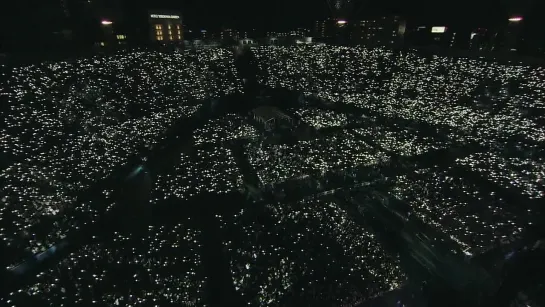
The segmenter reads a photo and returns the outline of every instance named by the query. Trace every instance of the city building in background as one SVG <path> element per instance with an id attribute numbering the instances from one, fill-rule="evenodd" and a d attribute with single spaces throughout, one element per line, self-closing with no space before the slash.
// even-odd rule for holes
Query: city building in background
<path id="1" fill-rule="evenodd" d="M 313 42 L 313 38 L 311 37 L 299 37 L 301 38 L 297 38 L 295 41 L 296 44 L 312 44 Z"/>
<path id="2" fill-rule="evenodd" d="M 74 39 L 86 45 L 103 46 L 114 46 L 120 43 L 125 44 L 125 39 L 118 40 L 116 35 L 122 35 L 126 38 L 126 34 L 123 5 L 121 0 L 60 0 L 62 4 L 66 9 L 68 14 L 73 32 Z"/>
<path id="3" fill-rule="evenodd" d="M 353 21 L 342 19 L 328 19 L 315 22 L 314 29 L 312 33 L 317 42 L 321 42 L 348 45 L 359 45 L 369 47 L 398 47 L 402 45 L 404 40 L 406 25 L 405 21 L 398 16 L 390 16 L 358 21 Z"/>
<path id="4" fill-rule="evenodd" d="M 315 23 L 313 32 L 313 36 L 321 41 L 328 41 L 334 38 L 336 33 L 336 29 L 337 23 L 335 19 L 330 18 L 330 19 L 323 20 L 317 21 Z"/>
<path id="5" fill-rule="evenodd" d="M 164 44 L 179 44 L 183 43 L 184 36 L 183 35 L 182 18 L 180 12 L 174 11 L 165 11 L 163 10 L 159 11 L 155 10 L 148 12 L 149 31 L 150 39 L 152 42 Z"/>
<path id="6" fill-rule="evenodd" d="M 350 45 L 355 43 L 352 41 L 354 25 L 353 19 L 355 11 L 357 11 L 357 1 L 351 0 L 326 0 L 327 3 L 330 10 L 330 15 L 331 17 L 325 20 L 318 21 L 315 23 L 312 35 L 314 37 L 316 42 L 323 43 L 327 43 L 345 45 Z"/>
<path id="7" fill-rule="evenodd" d="M 101 30 L 101 34 L 100 34 L 98 42 L 96 44 L 102 47 L 110 46 L 117 42 L 116 37 L 116 35 L 114 31 L 114 22 L 110 19 L 102 19 L 100 22 Z"/>
<path id="8" fill-rule="evenodd" d="M 308 37 L 310 35 L 310 31 L 308 29 L 302 28 L 298 28 L 289 32 L 291 36 L 304 37 Z"/>
<path id="9" fill-rule="evenodd" d="M 257 44 L 257 41 L 254 40 L 250 38 L 243 38 L 238 41 L 239 42 L 239 46 L 252 46 Z"/>
<path id="10" fill-rule="evenodd" d="M 414 26 L 407 28 L 405 35 L 405 41 L 407 45 L 412 46 L 427 46 L 430 42 L 430 28 L 424 25 L 417 25 L 419 26 Z"/>
<path id="11" fill-rule="evenodd" d="M 522 33 L 524 22 L 524 17 L 516 15 L 508 18 L 507 24 L 505 32 L 503 39 L 502 49 L 503 51 L 516 52 L 519 47 L 519 40 Z"/>
<path id="12" fill-rule="evenodd" d="M 312 42 L 313 38 L 308 35 L 312 32 L 310 30 L 303 28 L 298 28 L 293 30 L 280 32 L 275 31 L 271 31 L 267 32 L 264 38 L 258 37 L 259 41 L 265 44 L 270 45 L 291 45 L 307 43 Z"/>
<path id="13" fill-rule="evenodd" d="M 354 22 L 350 34 L 350 40 L 353 44 L 366 46 L 367 47 L 397 47 L 402 45 L 404 38 L 406 28 L 406 24 L 404 20 L 397 16 L 393 16 L 391 17 L 383 17 L 375 19 L 365 20 Z"/>
<path id="14" fill-rule="evenodd" d="M 273 36 L 269 36 L 265 38 L 263 42 L 266 45 L 279 45 L 279 41 L 278 37 Z"/>
<path id="15" fill-rule="evenodd" d="M 231 43 L 238 41 L 241 37 L 239 31 L 235 30 L 231 28 L 224 28 L 220 33 L 220 38 L 222 42 Z"/>
<path id="16" fill-rule="evenodd" d="M 453 28 L 442 25 L 435 25 L 431 26 L 425 25 L 421 25 L 408 30 L 406 36 L 406 43 L 412 47 L 430 47 L 442 49 L 459 48 L 462 46 L 469 47 L 470 36 L 469 33 L 465 35 Z"/>
<path id="17" fill-rule="evenodd" d="M 279 38 L 286 37 L 290 36 L 289 32 L 270 31 L 269 31 L 266 34 L 267 37 L 274 37 Z"/>
<path id="18" fill-rule="evenodd" d="M 422 23 L 422 20 L 411 19 L 411 27 L 407 27 L 405 19 L 397 16 L 387 16 L 358 20 L 359 2 L 352 0 L 327 0 L 330 11 L 329 18 L 316 21 L 310 29 L 303 27 L 277 30 L 273 24 L 267 30 L 252 24 L 236 29 L 232 23 L 221 28 L 216 25 L 200 25 L 190 29 L 183 24 L 180 10 L 155 10 L 147 12 L 147 8 L 130 10 L 128 0 L 54 0 L 43 2 L 25 18 L 26 22 L 15 31 L 5 31 L 1 46 L 3 50 L 27 50 L 31 48 L 49 50 L 59 53 L 71 53 L 90 50 L 97 47 L 147 46 L 150 42 L 163 44 L 172 43 L 177 44 L 185 41 L 200 41 L 206 45 L 213 42 L 231 46 L 246 42 L 280 45 L 307 44 L 328 44 L 360 46 L 372 48 L 376 47 L 397 48 L 401 46 L 436 49 L 454 49 L 462 51 L 502 53 L 514 53 L 522 55 L 545 56 L 545 19 L 541 17 L 545 7 L 545 1 L 531 0 L 513 1 L 505 10 L 507 15 L 498 22 L 477 28 L 465 22 L 436 19 L 436 23 Z"/>
<path id="19" fill-rule="evenodd" d="M 317 21 L 315 25 L 314 34 L 316 41 L 327 43 L 345 45 L 350 43 L 350 37 L 352 26 L 353 25 L 344 19 L 325 19 L 327 20 Z"/>
<path id="20" fill-rule="evenodd" d="M 545 18 L 543 18 L 543 12 L 545 12 L 545 1 L 538 1 L 536 0 L 529 3 L 529 4 L 525 9 L 518 12 L 518 14 L 514 12 L 513 16 L 523 16 L 523 27 L 519 44 L 518 52 L 523 54 L 542 57 L 545 56 Z"/>
<path id="21" fill-rule="evenodd" d="M 491 51 L 493 48 L 493 40 L 495 35 L 492 32 L 485 28 L 477 28 L 471 32 L 470 36 L 469 45 L 469 50 L 474 51 Z"/>
<path id="22" fill-rule="evenodd" d="M 101 30 L 97 38 L 95 45 L 101 47 L 117 47 L 122 46 L 127 44 L 127 35 L 125 31 L 124 26 L 121 21 L 116 21 L 113 19 L 108 18 L 104 18 L 99 21 L 100 26 Z"/>
<path id="23" fill-rule="evenodd" d="M 430 30 L 430 45 L 432 46 L 446 48 L 452 48 L 456 40 L 457 33 L 448 27 L 440 25 L 442 26 L 432 26 Z"/>

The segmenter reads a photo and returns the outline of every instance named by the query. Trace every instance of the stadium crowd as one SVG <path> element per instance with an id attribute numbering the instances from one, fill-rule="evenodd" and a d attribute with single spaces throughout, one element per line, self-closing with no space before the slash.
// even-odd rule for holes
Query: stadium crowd
<path id="1" fill-rule="evenodd" d="M 97 215 L 97 201 L 76 201 L 83 191 L 111 175 L 113 171 L 134 157 L 141 155 L 160 141 L 165 132 L 175 121 L 193 115 L 199 108 L 198 101 L 226 95 L 240 90 L 240 83 L 235 77 L 232 55 L 226 50 L 218 49 L 193 53 L 130 52 L 112 56 L 99 56 L 67 62 L 46 63 L 14 68 L 6 72 L 7 82 L 2 94 L 8 98 L 8 105 L 3 114 L 5 121 L 1 134 L 2 158 L 7 162 L 0 171 L 2 185 L 0 217 L 2 230 L 0 236 L 6 246 L 12 250 L 21 252 L 8 254 L 4 263 L 10 266 L 24 259 L 30 253 L 36 253 L 57 242 L 68 233 L 77 229 L 83 215 Z M 31 297 L 37 297 L 52 305 L 72 305 L 81 302 L 90 284 L 96 285 L 104 280 L 96 279 L 97 271 L 78 269 L 98 265 L 101 272 L 109 265 L 137 263 L 143 268 L 145 263 L 152 267 L 174 265 L 173 259 L 164 259 L 164 253 L 154 246 L 159 238 L 170 234 L 170 228 L 167 233 L 150 233 L 150 245 L 141 245 L 137 253 L 132 246 L 129 251 L 140 255 L 120 255 L 99 246 L 91 246 L 78 251 L 71 259 L 59 264 L 59 272 L 41 275 L 40 283 L 26 290 Z M 200 281 L 193 283 L 185 277 L 189 270 L 175 278 L 166 273 L 156 277 L 165 287 L 160 290 L 163 303 L 191 302 L 196 297 L 184 298 L 184 293 L 197 292 Z M 68 296 L 56 283 L 60 280 L 74 282 L 80 279 Z M 148 300 L 146 292 L 132 292 L 135 299 Z M 198 266 L 191 251 L 187 262 Z M 186 235 L 195 237 L 195 229 L 188 229 Z M 64 279 L 66 270 L 77 272 Z M 189 251 L 192 247 L 184 246 L 181 239 L 178 244 Z M 157 183 L 156 190 L 167 190 Z M 81 213 L 74 215 L 70 208 Z M 156 255 L 147 254 L 151 249 Z M 212 177 L 204 173 L 203 178 Z M 124 303 L 132 300 L 126 297 Z M 176 237 L 168 239 L 178 241 Z"/>
<path id="2" fill-rule="evenodd" d="M 157 206 L 174 198 L 186 202 L 202 193 L 226 194 L 241 189 L 246 180 L 230 144 L 236 140 L 244 142 L 244 153 L 263 187 L 307 175 L 319 178 L 333 172 L 341 173 L 365 165 L 384 170 L 393 160 L 407 162 L 396 170 L 390 195 L 408 203 L 414 215 L 447 235 L 468 254 L 476 254 L 506 237 L 516 237 L 531 221 L 536 202 L 545 196 L 543 143 L 545 139 L 543 124 L 545 73 L 543 68 L 473 59 L 423 56 L 410 52 L 328 46 L 252 48 L 260 68 L 259 83 L 271 87 L 304 92 L 305 104 L 288 110 L 318 131 L 314 139 L 289 143 L 266 143 L 267 135 L 244 114 L 229 114 L 209 121 L 194 131 L 191 151 L 180 153 L 180 160 L 166 171 L 154 175 L 152 205 Z M 6 84 L 1 95 L 8 98 L 0 139 L 4 164 L 0 165 L 1 198 L 0 217 L 0 237 L 11 249 L 25 251 L 6 260 L 7 267 L 51 245 L 78 227 L 80 215 L 97 216 L 97 201 L 78 201 L 80 192 L 111 175 L 115 169 L 154 146 L 175 121 L 193 116 L 199 109 L 199 102 L 243 91 L 231 51 L 219 48 L 168 53 L 142 51 L 19 67 L 5 72 Z M 258 203 L 239 211 L 215 215 L 224 231 L 222 244 L 228 259 L 234 287 L 251 306 L 277 306 L 295 302 L 349 306 L 400 286 L 406 278 L 395 255 L 389 254 L 369 230 L 355 222 L 331 195 L 306 200 Z M 84 246 L 50 270 L 38 275 L 37 283 L 0 299 L 6 306 L 39 305 L 62 306 L 89 305 L 117 305 L 202 306 L 208 304 L 204 288 L 207 284 L 202 262 L 203 226 L 185 214 L 172 225 L 152 225 L 141 238 L 115 232 L 112 242 L 100 242 Z M 452 163 L 427 159 L 425 155 L 454 147 Z M 522 206 L 517 207 L 483 183 L 517 194 Z"/>
<path id="3" fill-rule="evenodd" d="M 403 198 L 410 202 L 412 208 L 421 208 L 421 218 L 433 223 L 460 243 L 464 250 L 481 250 L 503 236 L 519 234 L 536 209 L 534 200 L 545 197 L 543 158 L 543 119 L 545 94 L 541 88 L 545 81 L 545 69 L 518 64 L 503 64 L 481 60 L 432 56 L 425 57 L 409 52 L 395 52 L 387 50 L 321 46 L 308 48 L 261 47 L 254 50 L 261 70 L 268 72 L 260 81 L 270 86 L 284 87 L 304 92 L 309 101 L 321 100 L 319 109 L 313 105 L 310 112 L 304 109 L 297 111 L 317 129 L 342 126 L 349 127 L 345 132 L 361 136 L 364 141 L 379 148 L 378 152 L 409 157 L 454 146 L 462 148 L 452 165 L 442 166 L 449 172 L 443 175 L 441 166 L 429 170 L 427 181 L 421 178 L 409 180 L 405 174 L 400 175 L 397 189 L 413 195 Z M 480 183 L 467 181 L 475 174 L 497 186 L 522 195 L 519 201 L 526 201 L 526 214 L 520 214 L 517 209 L 502 205 L 505 201 L 490 190 L 491 195 L 484 195 Z M 344 118 L 355 110 L 374 123 L 365 127 L 351 127 Z M 283 146 L 282 150 L 287 153 L 297 152 L 305 144 L 297 144 L 291 148 Z M 279 163 L 268 164 L 272 172 L 266 172 L 259 164 L 255 167 L 266 173 L 279 173 L 275 169 Z M 478 144 L 482 152 L 463 151 L 471 144 Z M 444 216 L 448 213 L 461 223 L 454 227 L 451 219 Z M 467 236 L 488 237 L 478 243 Z M 468 206 L 480 213 L 467 214 Z M 283 160 L 281 155 L 273 155 L 277 161 Z M 468 189 L 472 190 L 469 199 L 465 199 Z M 514 211 L 520 220 L 516 223 L 513 217 Z M 465 182 L 459 188 L 453 182 Z M 332 145 L 334 151 L 339 146 Z M 453 184 L 445 186 L 445 181 Z"/>

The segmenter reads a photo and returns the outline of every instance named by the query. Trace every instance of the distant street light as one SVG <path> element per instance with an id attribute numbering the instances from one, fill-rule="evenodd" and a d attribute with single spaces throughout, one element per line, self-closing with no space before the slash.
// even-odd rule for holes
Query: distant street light
<path id="1" fill-rule="evenodd" d="M 106 20 L 102 20 L 101 23 L 103 25 L 112 25 L 113 23 L 112 21 Z"/>
<path id="2" fill-rule="evenodd" d="M 521 17 L 516 16 L 518 17 L 512 17 L 508 19 L 510 22 L 519 22 L 523 20 L 523 18 Z"/>
<path id="3" fill-rule="evenodd" d="M 342 25 L 346 24 L 348 22 L 345 20 L 339 20 L 338 19 L 337 24 Z"/>

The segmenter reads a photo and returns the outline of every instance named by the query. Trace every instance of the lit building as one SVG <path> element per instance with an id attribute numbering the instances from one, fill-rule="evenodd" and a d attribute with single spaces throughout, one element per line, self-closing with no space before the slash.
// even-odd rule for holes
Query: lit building
<path id="1" fill-rule="evenodd" d="M 242 46 L 251 46 L 256 44 L 256 41 L 250 38 L 244 38 L 239 40 L 239 45 Z"/>
<path id="2" fill-rule="evenodd" d="M 422 25 L 413 27 L 407 29 L 405 40 L 406 44 L 412 46 L 425 46 L 429 45 L 431 39 L 430 36 L 430 28 L 426 26 Z"/>
<path id="3" fill-rule="evenodd" d="M 428 47 L 444 49 L 459 49 L 466 50 L 470 48 L 471 40 L 475 38 L 476 35 L 472 35 L 470 29 L 449 27 L 442 25 L 435 25 L 431 26 L 421 25 L 410 29 L 406 32 L 405 39 L 404 38 L 406 45 L 416 47 Z M 474 45 L 478 41 L 474 40 Z"/>
<path id="4" fill-rule="evenodd" d="M 473 51 L 490 51 L 492 47 L 492 37 L 490 33 L 491 32 L 484 28 L 479 28 L 472 31 L 470 37 L 469 45 L 469 49 Z"/>
<path id="5" fill-rule="evenodd" d="M 327 19 L 320 21 L 316 21 L 313 32 L 313 36 L 317 41 L 329 43 L 341 44 L 345 44 L 349 42 L 350 32 L 353 26 L 347 20 L 343 19 Z"/>
<path id="6" fill-rule="evenodd" d="M 375 19 L 359 21 L 354 23 L 350 32 L 350 41 L 355 44 L 362 45 L 369 47 L 394 47 L 402 44 L 405 32 L 405 21 L 397 16 L 391 17 L 383 17 Z"/>
<path id="7" fill-rule="evenodd" d="M 271 32 L 267 32 L 266 35 L 268 37 L 273 37 L 282 38 L 289 37 L 291 36 L 290 32 L 283 32 L 269 31 Z"/>
<path id="8" fill-rule="evenodd" d="M 239 32 L 235 30 L 228 28 L 223 30 L 222 30 L 220 34 L 220 39 L 224 41 L 228 41 L 226 40 L 232 41 L 237 41 L 240 37 Z"/>
<path id="9" fill-rule="evenodd" d="M 72 24 L 74 32 L 74 37 L 78 40 L 91 42 L 95 45 L 112 47 L 125 42 L 125 39 L 117 39 L 118 35 L 126 36 L 127 31 L 123 7 L 121 0 L 61 0 L 61 2 L 66 8 Z"/>
<path id="10" fill-rule="evenodd" d="M 265 40 L 265 44 L 272 45 L 279 45 L 279 41 L 277 37 L 271 36 L 267 36 Z"/>
<path id="11" fill-rule="evenodd" d="M 203 40 L 205 40 L 209 38 L 209 35 L 207 30 L 203 29 L 202 28 L 199 32 L 199 38 Z"/>
<path id="12" fill-rule="evenodd" d="M 431 40 L 431 45 L 438 46 L 447 47 L 451 47 L 453 43 L 453 41 L 452 41 L 455 37 L 455 33 L 451 33 L 447 27 L 443 26 L 434 26 L 430 28 Z"/>
<path id="13" fill-rule="evenodd" d="M 310 33 L 310 31 L 304 28 L 298 28 L 289 32 L 291 36 L 304 37 L 308 37 Z"/>
<path id="14" fill-rule="evenodd" d="M 508 21 L 504 37 L 503 47 L 502 49 L 506 51 L 517 51 L 518 47 L 518 44 L 524 20 L 521 16 L 513 16 L 508 19 Z"/>
<path id="15" fill-rule="evenodd" d="M 101 33 L 96 44 L 100 46 L 101 47 L 112 46 L 116 41 L 114 31 L 114 23 L 112 20 L 108 19 L 104 19 L 100 21 L 101 31 Z"/>
<path id="16" fill-rule="evenodd" d="M 127 35 L 123 31 L 123 27 L 117 22 L 110 19 L 102 19 L 100 22 L 101 32 L 97 39 L 95 45 L 101 47 L 108 47 L 108 48 L 127 44 Z"/>
<path id="17" fill-rule="evenodd" d="M 150 11 L 148 15 L 150 28 L 150 38 L 152 42 L 165 43 L 182 43 L 184 38 L 183 33 L 182 21 L 180 13 L 175 11 Z"/>
<path id="18" fill-rule="evenodd" d="M 524 12 L 524 29 L 520 35 L 518 50 L 522 54 L 541 57 L 545 56 L 545 20 L 543 17 L 543 13 L 545 10 L 545 1 L 534 1 L 527 3 L 529 6 L 519 11 Z"/>
<path id="19" fill-rule="evenodd" d="M 322 40 L 326 40 L 334 38 L 335 34 L 336 21 L 333 19 L 325 19 L 327 20 L 316 21 L 313 33 L 313 36 L 317 38 Z"/>
<path id="20" fill-rule="evenodd" d="M 297 44 L 312 44 L 313 42 L 313 38 L 311 37 L 300 37 L 295 40 L 296 45 Z"/>

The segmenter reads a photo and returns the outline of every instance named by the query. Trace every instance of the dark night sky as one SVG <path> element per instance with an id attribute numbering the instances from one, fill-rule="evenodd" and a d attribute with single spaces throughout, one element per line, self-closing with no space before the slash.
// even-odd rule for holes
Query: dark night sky
<path id="1" fill-rule="evenodd" d="M 277 0 L 273 1 L 261 0 L 239 0 L 231 1 L 197 0 L 154 0 L 142 5 L 148 8 L 170 8 L 180 10 L 187 25 L 191 28 L 217 28 L 224 26 L 244 29 L 253 27 L 264 30 L 285 30 L 300 26 L 309 26 L 316 20 L 328 17 L 329 11 L 326 0 Z M 356 11 L 359 18 L 369 15 L 400 14 L 417 23 L 422 22 L 443 23 L 453 25 L 464 23 L 473 25 L 486 25 L 506 16 L 508 10 L 514 12 L 519 11 L 524 7 L 524 3 L 533 0 L 461 0 L 457 1 L 423 0 L 383 0 L 379 1 L 359 0 L 352 0 Z"/>
<path id="2" fill-rule="evenodd" d="M 190 29 L 207 28 L 233 27 L 241 30 L 255 28 L 262 30 L 289 30 L 299 26 L 310 27 L 315 21 L 331 16 L 326 0 L 150 0 L 93 0 L 111 4 L 119 1 L 125 15 L 130 16 L 138 15 L 146 18 L 148 9 L 173 9 L 181 12 L 185 23 Z M 529 8 L 528 3 L 545 3 L 545 0 L 449 0 L 445 1 L 437 0 L 349 0 L 353 2 L 355 19 L 375 15 L 398 14 L 415 23 L 428 22 L 438 25 L 454 25 L 463 23 L 473 26 L 485 26 L 497 20 L 506 20 L 507 12 L 520 13 Z M 23 16 L 28 16 L 29 12 L 28 8 L 42 7 L 45 3 L 58 4 L 60 0 L 20 0 L 10 4 L 10 10 L 2 10 L 8 15 L 1 20 L 12 22 Z M 34 8 L 33 12 L 40 14 L 43 10 Z M 14 10 L 16 5 L 21 10 Z M 81 0 L 66 0 L 70 1 L 83 1 Z"/>
<path id="3" fill-rule="evenodd" d="M 186 26 L 190 29 L 197 30 L 201 28 L 216 30 L 222 27 L 230 27 L 242 30 L 257 29 L 261 31 L 283 31 L 301 27 L 312 28 L 314 21 L 330 17 L 330 12 L 326 0 L 179 0 L 93 0 L 111 4 L 119 3 L 124 16 L 139 22 L 147 19 L 147 9 L 173 9 L 181 12 Z M 506 22 L 508 14 L 523 13 L 525 9 L 531 12 L 543 12 L 545 9 L 529 9 L 530 2 L 545 4 L 544 0 L 394 0 L 352 0 L 354 8 L 352 16 L 355 20 L 370 16 L 397 14 L 403 16 L 409 21 L 409 25 L 427 24 L 453 26 L 465 24 L 469 27 L 484 26 L 494 26 L 500 21 Z M 40 22 L 46 14 L 43 8 L 46 3 L 56 8 L 60 0 L 20 0 L 10 3 L 10 10 L 0 10 L 2 16 L 0 23 L 13 24 L 23 19 Z M 542 13 L 537 13 L 536 20 L 543 20 Z M 1 29 L 13 29 L 10 25 Z"/>

